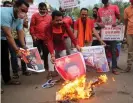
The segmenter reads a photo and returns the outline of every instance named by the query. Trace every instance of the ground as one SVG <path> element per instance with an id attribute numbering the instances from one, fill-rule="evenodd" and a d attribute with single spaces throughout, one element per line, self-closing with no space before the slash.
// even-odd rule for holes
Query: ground
<path id="1" fill-rule="evenodd" d="M 20 76 L 20 80 L 22 83 L 21 85 L 17 86 L 7 86 L 3 84 L 2 83 L 2 87 L 4 90 L 4 94 L 2 94 L 2 103 L 56 103 L 55 100 L 56 92 L 61 86 L 62 85 L 57 85 L 51 88 L 44 89 L 40 86 L 46 81 L 46 73 L 42 73 L 40 74 L 33 74 L 29 77 L 24 76 L 22 75 Z M 107 73 L 108 79 L 109 79 L 107 83 L 95 88 L 95 96 L 87 100 L 82 100 L 78 103 L 133 103 L 133 70 L 129 73 L 119 73 L 121 74 L 116 76 L 111 73 Z M 120 69 L 125 69 L 126 67 L 127 53 L 126 51 L 122 51 L 120 57 L 118 65 L 122 68 Z M 87 72 L 87 78 L 89 79 L 94 78 L 100 75 L 100 74 L 93 72 Z M 115 79 L 115 81 L 112 80 L 112 77 L 116 78 Z"/>

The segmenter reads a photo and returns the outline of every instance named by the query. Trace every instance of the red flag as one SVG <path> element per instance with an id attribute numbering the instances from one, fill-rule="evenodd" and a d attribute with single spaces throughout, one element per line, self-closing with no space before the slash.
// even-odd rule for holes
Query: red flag
<path id="1" fill-rule="evenodd" d="M 64 80 L 72 80 L 80 76 L 85 75 L 86 71 L 86 68 L 85 63 L 83 57 L 80 53 L 77 53 L 67 56 L 62 57 L 58 59 L 56 59 L 56 62 L 55 67 L 57 71 L 62 77 Z"/>

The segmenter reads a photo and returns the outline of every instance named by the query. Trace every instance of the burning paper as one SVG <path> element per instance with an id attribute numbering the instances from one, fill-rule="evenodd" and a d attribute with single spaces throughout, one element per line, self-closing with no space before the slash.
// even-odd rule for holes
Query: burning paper
<path id="1" fill-rule="evenodd" d="M 59 90 L 56 94 L 56 101 L 72 100 L 84 99 L 88 99 L 89 98 L 94 94 L 93 89 L 94 86 L 104 83 L 106 83 L 108 79 L 106 75 L 102 75 L 100 76 L 94 81 L 86 82 L 86 77 L 84 76 L 77 78 L 73 81 L 66 81 L 65 85 L 64 83 L 62 89 Z"/>

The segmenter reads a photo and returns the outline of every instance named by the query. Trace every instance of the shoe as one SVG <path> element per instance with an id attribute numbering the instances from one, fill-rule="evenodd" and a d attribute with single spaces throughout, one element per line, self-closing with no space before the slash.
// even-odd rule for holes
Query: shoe
<path id="1" fill-rule="evenodd" d="M 32 74 L 30 72 L 26 71 L 22 73 L 24 74 L 22 75 L 29 76 Z"/>
<path id="2" fill-rule="evenodd" d="M 13 75 L 13 79 L 18 79 L 19 77 L 18 73 L 14 73 Z"/>
<path id="3" fill-rule="evenodd" d="M 116 70 L 112 70 L 112 73 L 116 75 L 119 75 L 119 72 Z"/>

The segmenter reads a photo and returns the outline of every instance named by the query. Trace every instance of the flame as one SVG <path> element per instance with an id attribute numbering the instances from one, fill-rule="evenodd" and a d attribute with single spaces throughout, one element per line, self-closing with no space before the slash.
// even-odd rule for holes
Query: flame
<path id="1" fill-rule="evenodd" d="M 66 81 L 65 85 L 64 83 L 62 88 L 63 89 L 61 89 L 57 92 L 56 99 L 58 101 L 66 100 L 70 99 L 68 100 L 86 99 L 91 97 L 93 93 L 93 88 L 91 88 L 99 84 L 106 83 L 108 79 L 106 75 L 102 75 L 98 77 L 95 81 L 94 83 L 94 81 L 86 82 L 86 76 L 84 76 L 77 78 L 73 81 Z"/>

